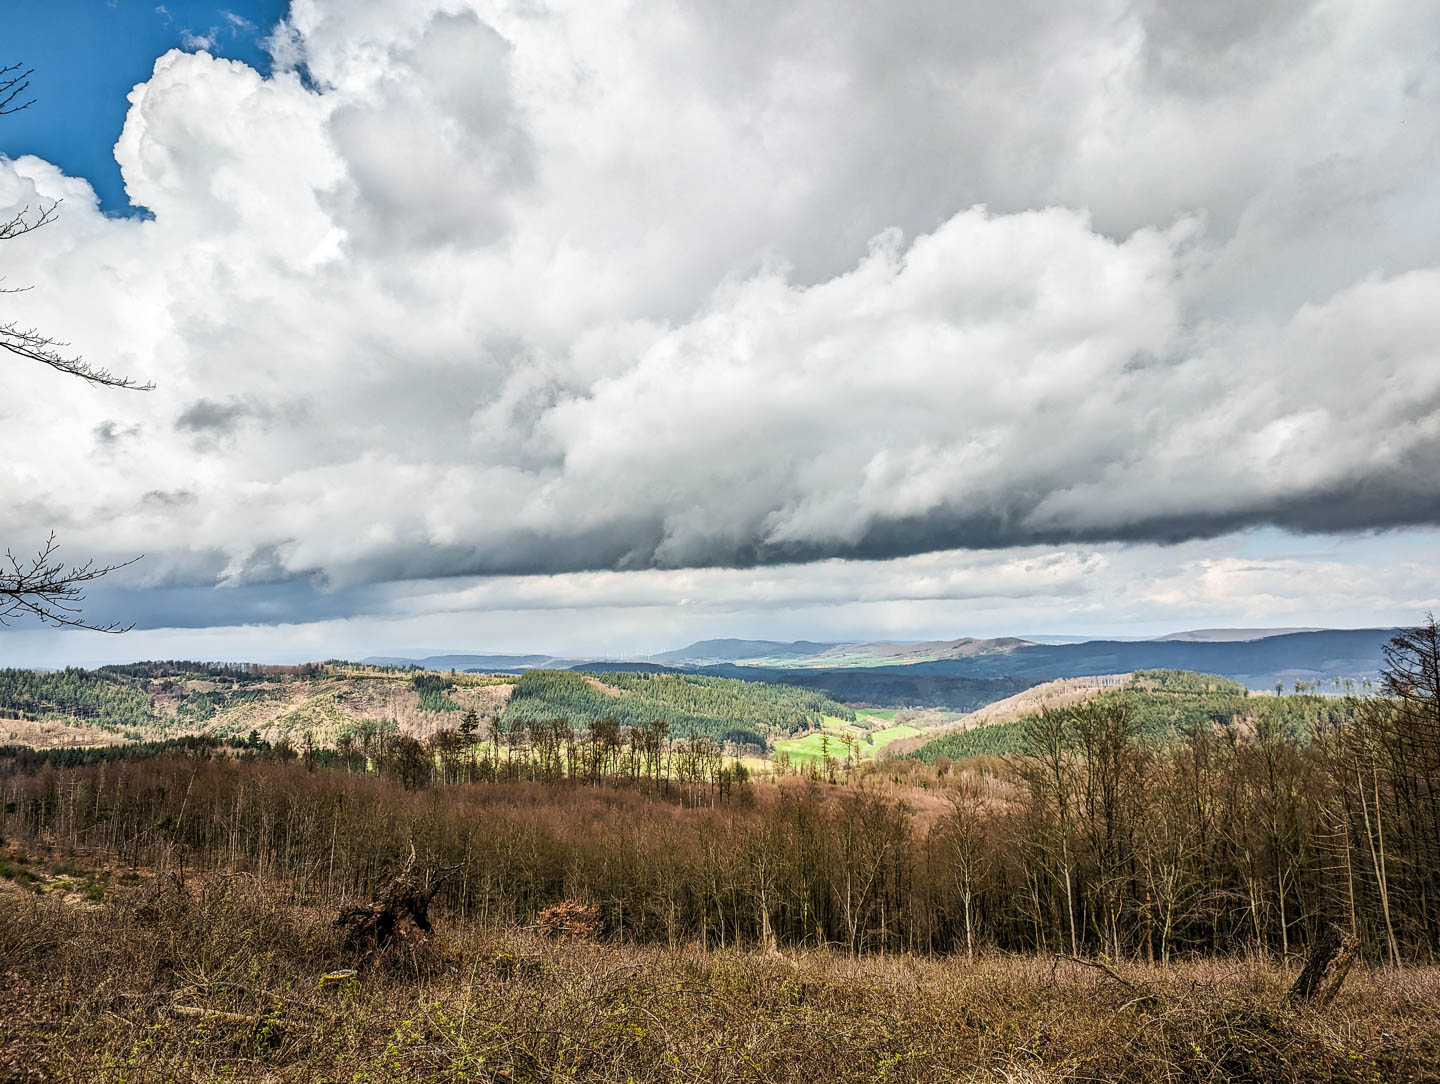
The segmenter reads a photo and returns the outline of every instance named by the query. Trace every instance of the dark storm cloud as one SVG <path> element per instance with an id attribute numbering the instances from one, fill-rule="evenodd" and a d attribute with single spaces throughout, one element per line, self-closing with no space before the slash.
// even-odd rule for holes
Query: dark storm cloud
<path id="1" fill-rule="evenodd" d="M 143 495 L 142 500 L 166 507 L 172 507 L 196 503 L 198 496 L 193 490 L 172 490 L 168 491 L 152 490 Z"/>
<path id="2" fill-rule="evenodd" d="M 141 430 L 138 425 L 126 425 L 114 419 L 106 419 L 94 427 L 93 433 L 97 446 L 106 450 L 111 449 L 126 439 L 137 436 Z"/>
<path id="3" fill-rule="evenodd" d="M 268 416 L 268 412 L 254 403 L 235 399 L 221 402 L 203 398 L 186 406 L 175 419 L 176 431 L 194 434 L 201 437 L 215 438 L 231 435 L 250 419 L 265 420 Z"/>
<path id="4" fill-rule="evenodd" d="M 373 612 L 377 604 L 373 593 L 362 591 L 331 592 L 303 579 L 255 586 L 232 590 L 215 590 L 212 584 L 128 589 L 104 586 L 91 591 L 85 603 L 86 618 L 96 623 L 113 622 L 142 629 L 167 628 L 203 628 L 215 626 L 264 625 L 340 618 L 356 612 Z"/>

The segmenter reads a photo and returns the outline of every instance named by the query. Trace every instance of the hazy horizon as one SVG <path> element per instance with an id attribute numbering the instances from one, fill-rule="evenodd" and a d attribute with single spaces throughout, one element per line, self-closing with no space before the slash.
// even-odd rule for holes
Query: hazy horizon
<path id="1" fill-rule="evenodd" d="M 748 635 L 697 636 L 645 647 L 610 644 L 588 649 L 552 650 L 550 645 L 523 642 L 501 645 L 486 643 L 432 648 L 387 644 L 373 650 L 359 646 L 349 651 L 325 651 L 319 642 L 314 649 L 260 650 L 245 654 L 233 654 L 226 643 L 242 650 L 260 630 L 243 630 L 235 640 L 213 639 L 213 631 L 198 636 L 191 630 L 162 630 L 163 638 L 153 639 L 145 632 L 103 638 L 73 632 L 68 639 L 79 649 L 73 654 L 65 654 L 66 640 L 39 645 L 35 654 L 8 657 L 5 664 L 55 670 L 66 666 L 93 667 L 172 658 L 203 662 L 246 662 L 273 665 L 292 665 L 334 658 L 361 661 L 370 657 L 418 660 L 439 656 L 544 656 L 565 661 L 640 661 L 709 640 L 834 643 L 921 643 L 956 640 L 974 635 L 977 639 L 1015 638 L 1038 644 L 1081 643 L 1095 641 L 1146 642 L 1186 633 L 1219 631 L 1273 635 L 1291 632 L 1348 631 L 1405 626 L 1404 621 L 1389 625 L 1368 625 L 1348 627 L 1212 627 L 1143 632 L 1121 630 L 1065 634 L 997 632 L 981 636 L 969 633 L 927 637 L 854 635 L 845 637 Z M 135 654 L 136 645 L 151 645 L 156 649 Z M 98 645 L 111 650 L 81 654 Z M 179 649 L 188 646 L 202 648 L 188 653 Z"/>

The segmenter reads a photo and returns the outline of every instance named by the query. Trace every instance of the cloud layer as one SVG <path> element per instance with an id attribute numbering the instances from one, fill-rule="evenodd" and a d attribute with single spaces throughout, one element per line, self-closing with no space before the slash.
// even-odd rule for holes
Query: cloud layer
<path id="1" fill-rule="evenodd" d="M 149 554 L 131 582 L 176 591 L 221 584 L 284 599 L 448 576 L 722 568 L 995 548 L 1183 541 L 1267 524 L 1314 533 L 1440 522 L 1440 58 L 1440 9 L 1413 3 L 989 3 L 571 4 L 298 0 L 273 37 L 274 76 L 201 53 L 169 52 L 136 90 L 116 155 L 143 220 L 104 219 L 87 185 L 36 159 L 0 160 L 0 208 L 65 198 L 61 221 L 4 249 L 7 276 L 36 288 L 3 299 L 7 315 L 69 337 L 88 358 L 158 384 L 146 397 L 76 388 L 48 371 L 11 367 L 0 411 L 0 538 L 18 544 L 53 527 L 77 554 Z"/>

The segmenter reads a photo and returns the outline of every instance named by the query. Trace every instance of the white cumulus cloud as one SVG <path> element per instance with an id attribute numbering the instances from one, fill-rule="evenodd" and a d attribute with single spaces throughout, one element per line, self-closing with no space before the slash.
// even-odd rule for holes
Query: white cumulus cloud
<path id="1" fill-rule="evenodd" d="M 34 158 L 0 159 L 0 210 L 64 198 L 61 220 L 1 252 L 8 281 L 35 289 L 2 298 L 6 316 L 63 335 L 91 360 L 157 383 L 144 397 L 83 388 L 12 361 L 0 410 L 0 537 L 17 546 L 54 528 L 76 554 L 148 555 L 129 582 L 167 588 L 301 584 L 340 591 L 457 576 L 526 575 L 515 596 L 543 609 L 576 588 L 645 592 L 644 580 L 557 581 L 555 577 L 716 569 L 697 591 L 767 591 L 768 578 L 725 579 L 727 569 L 973 550 L 1069 553 L 1085 569 L 1085 547 L 1184 541 L 1269 525 L 1303 533 L 1422 527 L 1440 521 L 1440 114 L 1439 10 L 1411 3 L 1039 4 L 818 4 L 493 3 L 475 0 L 297 0 L 271 38 L 273 75 L 197 51 L 167 53 L 134 93 L 116 155 L 140 219 L 105 218 L 87 185 Z M 485 586 L 473 605 L 497 605 L 508 588 Z"/>

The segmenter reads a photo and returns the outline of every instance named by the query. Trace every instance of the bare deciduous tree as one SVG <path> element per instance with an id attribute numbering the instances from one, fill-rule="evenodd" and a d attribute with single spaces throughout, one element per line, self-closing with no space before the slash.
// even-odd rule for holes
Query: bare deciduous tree
<path id="1" fill-rule="evenodd" d="M 86 586 L 135 560 L 105 565 L 91 561 L 69 566 L 56 556 L 58 544 L 53 532 L 33 557 L 21 559 L 8 549 L 0 566 L 0 626 L 17 617 L 32 617 L 59 627 L 77 627 L 106 632 L 122 632 L 131 627 L 114 622 L 102 624 L 88 622 L 79 614 Z M 69 344 L 15 321 L 0 322 L 0 349 L 101 387 L 147 391 L 153 387 L 66 353 Z M 15 63 L 0 68 L 0 117 L 26 109 L 35 100 L 26 97 L 32 70 Z M 59 205 L 59 201 L 37 208 L 24 207 L 0 224 L 0 241 L 11 241 L 41 229 L 56 219 Z M 20 293 L 30 287 L 0 287 L 0 293 Z"/>

